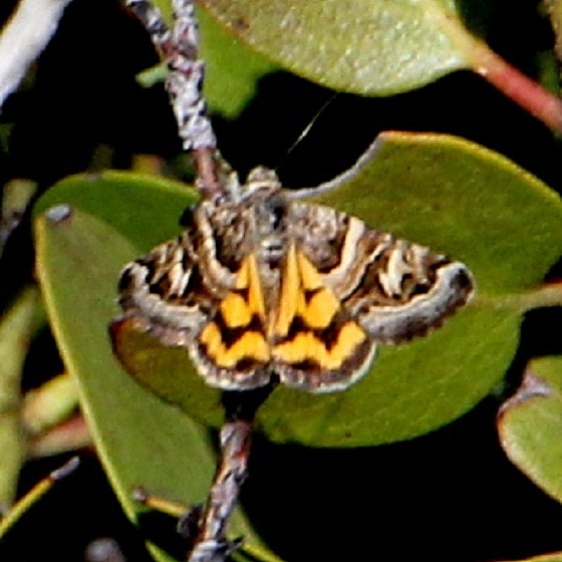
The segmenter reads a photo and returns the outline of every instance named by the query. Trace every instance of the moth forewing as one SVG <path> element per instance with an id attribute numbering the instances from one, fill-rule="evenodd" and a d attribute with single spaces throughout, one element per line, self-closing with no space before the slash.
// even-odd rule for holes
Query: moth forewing
<path id="1" fill-rule="evenodd" d="M 357 314 L 360 322 L 368 332 L 372 338 L 383 343 L 397 344 L 427 334 L 430 330 L 440 327 L 445 319 L 452 314 L 459 308 L 468 302 L 473 293 L 474 283 L 471 273 L 465 265 L 459 262 L 449 262 L 438 269 L 434 282 L 428 287 L 427 292 L 416 294 L 401 306 L 370 306 L 365 302 L 364 312 Z"/>

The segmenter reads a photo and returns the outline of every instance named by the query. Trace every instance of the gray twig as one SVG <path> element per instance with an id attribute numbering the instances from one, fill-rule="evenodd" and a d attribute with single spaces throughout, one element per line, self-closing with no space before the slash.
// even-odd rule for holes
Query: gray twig
<path id="1" fill-rule="evenodd" d="M 222 192 L 215 155 L 216 147 L 216 138 L 207 111 L 207 106 L 202 93 L 204 76 L 204 62 L 198 58 L 199 36 L 193 0 L 173 0 L 174 22 L 172 30 L 166 25 L 159 10 L 147 0 L 127 0 L 127 5 L 136 15 L 148 31 L 154 44 L 167 65 L 169 71 L 165 83 L 178 126 L 178 133 L 185 151 L 192 150 L 198 173 L 197 184 L 204 196 L 212 197 Z"/>

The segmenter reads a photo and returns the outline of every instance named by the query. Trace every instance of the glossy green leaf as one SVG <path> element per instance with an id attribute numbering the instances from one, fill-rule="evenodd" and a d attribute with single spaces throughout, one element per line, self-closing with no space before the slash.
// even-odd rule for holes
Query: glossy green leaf
<path id="1" fill-rule="evenodd" d="M 35 207 L 35 214 L 43 212 L 55 205 L 68 203 L 74 208 L 100 218 L 136 246 L 143 245 L 153 246 L 181 232 L 182 228 L 179 223 L 180 215 L 186 207 L 196 202 L 198 198 L 196 190 L 181 182 L 162 178 L 163 177 L 111 171 L 100 174 L 87 174 L 68 177 L 45 193 Z M 125 260 L 135 257 L 135 250 Z M 125 263 L 119 262 L 117 272 Z"/>
<path id="2" fill-rule="evenodd" d="M 159 495 L 191 505 L 205 500 L 215 467 L 215 460 L 205 431 L 180 410 L 165 403 L 143 388 L 124 371 L 112 352 L 107 330 L 109 321 L 118 313 L 115 296 L 115 285 L 122 265 L 138 254 L 138 249 L 129 241 L 139 236 L 145 240 L 171 234 L 177 220 L 178 208 L 189 202 L 190 192 L 183 186 L 168 182 L 115 173 L 98 176 L 71 178 L 54 189 L 37 205 L 35 226 L 38 272 L 51 323 L 67 369 L 79 379 L 82 407 L 92 431 L 98 452 L 117 494 L 129 517 L 135 520 L 142 509 L 130 499 L 133 488 L 140 485 Z M 259 542 L 241 515 L 237 514 L 233 521 L 233 532 L 245 535 L 250 542 Z M 157 560 L 172 560 L 169 556 L 155 549 Z M 148 185 L 153 197 L 146 199 L 142 194 Z"/>
<path id="3" fill-rule="evenodd" d="M 319 202 L 331 205 L 358 216 L 376 227 L 441 250 L 467 263 L 476 275 L 480 297 L 513 294 L 514 299 L 525 299 L 524 291 L 531 291 L 540 286 L 546 273 L 562 254 L 562 201 L 559 195 L 539 180 L 503 156 L 476 144 L 448 135 L 388 132 L 381 134 L 372 148 L 374 159 L 358 176 L 345 185 L 318 198 Z"/>
<path id="4" fill-rule="evenodd" d="M 198 14 L 201 30 L 201 57 L 205 62 L 206 67 L 205 80 L 205 97 L 212 111 L 228 118 L 234 118 L 239 115 L 255 95 L 259 80 L 268 74 L 278 70 L 278 66 L 265 57 L 250 48 L 231 34 L 227 32 L 203 10 L 199 10 Z"/>
<path id="5" fill-rule="evenodd" d="M 203 0 L 203 5 L 234 34 L 282 66 L 297 74 L 337 90 L 370 95 L 387 95 L 406 91 L 421 86 L 455 70 L 472 67 L 473 51 L 476 41 L 466 30 L 460 20 L 457 3 L 451 0 L 326 0 L 311 2 L 304 0 Z"/>
<path id="6" fill-rule="evenodd" d="M 498 416 L 498 428 L 502 446 L 512 462 L 549 495 L 562 502 L 562 441 L 560 437 L 562 430 L 562 357 L 547 357 L 532 361 L 526 371 L 522 385 L 513 397 L 504 403 Z M 560 287 L 560 299 L 562 302 L 562 287 Z"/>
<path id="7" fill-rule="evenodd" d="M 321 446 L 359 446 L 410 438 L 439 427 L 473 407 L 503 377 L 517 346 L 521 311 L 542 302 L 541 279 L 562 252 L 562 205 L 558 196 L 539 181 L 504 158 L 481 147 L 448 136 L 393 134 L 382 135 L 372 149 L 375 156 L 352 181 L 323 196 L 322 201 L 359 216 L 371 225 L 447 253 L 467 263 L 477 276 L 478 298 L 442 328 L 427 337 L 396 348 L 381 347 L 371 373 L 345 392 L 319 396 L 284 388 L 277 389 L 258 413 L 257 425 L 271 440 Z M 118 337 L 121 355 L 141 382 L 204 423 L 216 426 L 223 420 L 219 392 L 208 387 L 189 365 L 186 350 L 163 348 L 146 336 L 119 329 Z M 163 186 L 144 181 L 134 197 L 127 191 L 114 189 L 110 206 L 105 195 L 115 176 L 107 175 L 89 182 L 90 198 L 105 202 L 90 210 L 109 223 L 134 244 L 139 254 L 153 247 L 156 232 L 161 242 L 178 231 L 170 223 L 169 208 L 177 205 L 171 216 L 178 217 L 187 201 L 182 202 L 178 191 L 166 191 L 175 202 L 164 209 L 155 202 L 164 200 Z M 48 202 L 68 200 L 81 206 L 80 178 L 60 183 L 46 196 Z M 125 214 L 135 208 L 136 237 L 130 237 L 131 224 L 114 221 Z"/>

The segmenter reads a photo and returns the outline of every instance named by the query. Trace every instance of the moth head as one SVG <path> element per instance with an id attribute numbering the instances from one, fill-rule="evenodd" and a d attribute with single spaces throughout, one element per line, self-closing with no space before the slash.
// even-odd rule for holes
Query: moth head
<path id="1" fill-rule="evenodd" d="M 259 166 L 251 170 L 248 175 L 244 188 L 244 198 L 252 198 L 259 192 L 263 192 L 265 193 L 279 191 L 282 187 L 279 178 L 274 170 L 261 166 Z"/>

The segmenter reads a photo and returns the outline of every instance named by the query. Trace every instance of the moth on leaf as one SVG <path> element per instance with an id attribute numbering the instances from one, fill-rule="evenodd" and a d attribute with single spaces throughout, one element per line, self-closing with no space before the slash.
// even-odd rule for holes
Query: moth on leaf
<path id="1" fill-rule="evenodd" d="M 339 391 L 348 387 L 369 371 L 378 343 L 396 344 L 427 333 L 470 299 L 475 285 L 469 268 L 423 246 L 394 238 L 391 234 L 375 230 L 357 218 L 325 206 L 302 202 L 302 192 L 284 189 L 273 171 L 260 167 L 252 171 L 243 185 L 230 173 L 225 190 L 214 198 L 205 198 L 185 213 L 185 232 L 176 239 L 160 245 L 125 267 L 119 285 L 122 320 L 135 330 L 149 333 L 166 346 L 185 346 L 196 369 L 209 385 L 225 390 L 249 390 L 268 385 L 272 381 L 315 393 Z"/>

